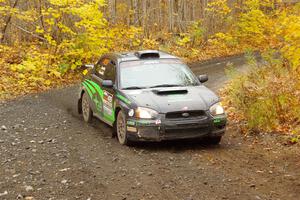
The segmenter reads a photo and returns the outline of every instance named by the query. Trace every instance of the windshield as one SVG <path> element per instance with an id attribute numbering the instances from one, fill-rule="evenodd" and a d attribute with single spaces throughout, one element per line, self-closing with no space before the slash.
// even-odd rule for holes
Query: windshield
<path id="1" fill-rule="evenodd" d="M 173 59 L 166 59 L 164 60 L 156 60 L 136 61 L 122 62 L 120 66 L 120 87 L 123 89 L 138 89 L 160 87 L 190 86 L 199 84 L 195 76 L 186 65 L 177 60 Z"/>

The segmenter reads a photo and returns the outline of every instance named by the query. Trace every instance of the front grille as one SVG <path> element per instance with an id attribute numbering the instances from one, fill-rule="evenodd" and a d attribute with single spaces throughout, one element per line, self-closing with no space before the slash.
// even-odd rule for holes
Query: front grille
<path id="1" fill-rule="evenodd" d="M 166 129 L 165 132 L 167 134 L 195 134 L 200 133 L 207 130 L 207 128 L 191 128 L 187 129 Z"/>
<path id="2" fill-rule="evenodd" d="M 198 128 L 180 129 L 166 129 L 164 135 L 164 137 L 169 138 L 167 137 L 182 138 L 188 138 L 199 137 L 205 135 L 209 132 L 209 128 L 207 127 L 201 127 L 203 128 Z"/>
<path id="3" fill-rule="evenodd" d="M 167 113 L 166 116 L 167 119 L 171 119 L 186 118 L 195 118 L 202 117 L 206 115 L 205 112 L 206 111 L 201 110 L 195 111 L 185 111 L 171 112 Z"/>

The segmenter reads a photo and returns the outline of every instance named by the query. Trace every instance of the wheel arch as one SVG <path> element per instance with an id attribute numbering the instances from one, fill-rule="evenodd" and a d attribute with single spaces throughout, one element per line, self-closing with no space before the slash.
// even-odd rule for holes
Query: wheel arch
<path id="1" fill-rule="evenodd" d="M 85 91 L 83 88 L 80 93 L 80 98 L 79 96 L 77 107 L 78 109 L 78 113 L 81 114 L 82 114 L 82 99 L 83 95 L 85 92 Z"/>
<path id="2" fill-rule="evenodd" d="M 82 99 L 84 94 L 87 93 L 84 87 L 83 87 L 79 95 L 78 104 L 78 113 L 81 114 L 82 114 Z"/>
<path id="3" fill-rule="evenodd" d="M 118 113 L 122 110 L 121 106 L 117 106 L 115 110 L 115 119 L 118 119 L 117 118 Z M 116 121 L 117 120 L 115 120 L 115 121 Z"/>
<path id="4" fill-rule="evenodd" d="M 117 118 L 119 112 L 123 110 L 122 109 L 120 105 L 116 107 L 115 110 L 115 114 L 114 112 L 115 118 L 115 120 L 113 124 L 113 129 L 114 129 L 112 137 L 113 135 L 113 137 L 117 136 L 117 132 L 116 128 Z"/>

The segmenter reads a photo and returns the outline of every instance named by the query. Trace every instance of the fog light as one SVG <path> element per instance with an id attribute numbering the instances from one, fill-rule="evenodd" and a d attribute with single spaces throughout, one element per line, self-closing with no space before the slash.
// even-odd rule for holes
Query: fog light
<path id="1" fill-rule="evenodd" d="M 128 113 L 128 116 L 133 117 L 134 115 L 134 110 L 132 109 L 130 109 Z"/>
<path id="2" fill-rule="evenodd" d="M 135 127 L 133 127 L 127 126 L 127 131 L 132 132 L 137 132 L 137 128 Z"/>

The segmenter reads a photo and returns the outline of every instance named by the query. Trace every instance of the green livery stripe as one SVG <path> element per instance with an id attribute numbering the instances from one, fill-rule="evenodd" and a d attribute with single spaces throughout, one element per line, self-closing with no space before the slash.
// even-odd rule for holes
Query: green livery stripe
<path id="1" fill-rule="evenodd" d="M 86 82 L 93 86 L 97 91 L 101 98 L 103 98 L 103 94 L 104 94 L 103 90 L 101 89 L 99 85 L 92 81 L 88 80 L 84 81 Z"/>
<path id="2" fill-rule="evenodd" d="M 87 82 L 84 82 L 89 89 L 90 89 L 93 95 L 96 91 L 94 88 L 95 87 L 90 86 L 92 85 Z"/>
<path id="3" fill-rule="evenodd" d="M 100 112 L 101 112 L 102 105 L 103 95 L 102 96 L 100 92 L 98 92 L 99 87 L 95 87 L 95 85 L 91 83 L 86 80 L 87 81 L 82 82 L 92 91 L 92 95 L 93 95 L 91 98 L 95 104 L 96 105 L 96 109 Z M 94 95 L 97 94 L 96 96 Z"/>
<path id="4" fill-rule="evenodd" d="M 82 83 L 88 93 L 91 98 L 92 98 L 93 95 L 90 89 L 87 85 L 88 84 L 85 84 L 84 82 Z"/>
<path id="5" fill-rule="evenodd" d="M 104 118 L 110 122 L 112 122 L 112 124 L 115 120 L 114 114 L 111 116 L 107 114 L 104 114 Z"/>
<path id="6" fill-rule="evenodd" d="M 87 89 L 87 90 L 89 89 L 91 94 L 94 94 L 97 93 L 102 102 L 104 97 L 104 92 L 98 84 L 88 79 L 84 81 L 83 84 Z M 111 123 L 113 123 L 115 121 L 115 117 L 114 115 L 115 111 L 113 107 L 112 109 L 113 113 L 112 112 L 112 116 L 104 112 L 104 113 L 100 110 L 99 110 L 103 115 L 103 118 L 107 121 Z M 92 98 L 95 103 L 96 103 L 98 109 L 100 105 L 99 102 L 95 101 L 98 99 L 94 99 Z M 101 106 L 102 108 L 102 103 Z"/>
<path id="7" fill-rule="evenodd" d="M 125 97 L 119 94 L 117 94 L 117 98 L 118 98 L 122 101 L 127 104 L 131 104 L 131 101 L 129 100 Z"/>

